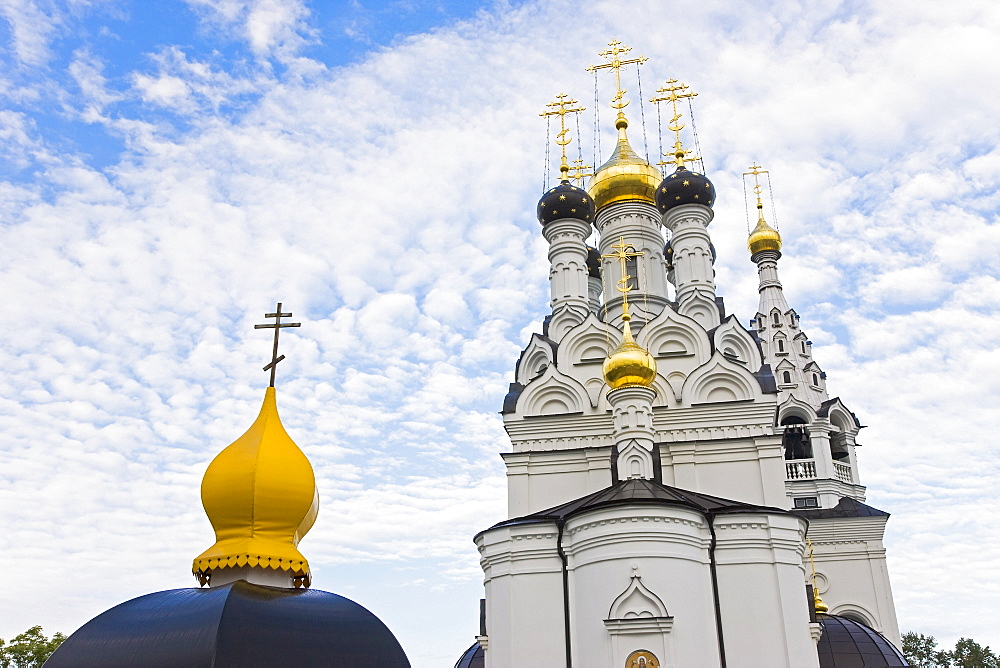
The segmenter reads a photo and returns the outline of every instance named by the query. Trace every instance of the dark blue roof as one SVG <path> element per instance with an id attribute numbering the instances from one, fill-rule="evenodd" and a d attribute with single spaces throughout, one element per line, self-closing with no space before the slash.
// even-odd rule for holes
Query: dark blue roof
<path id="1" fill-rule="evenodd" d="M 865 625 L 844 617 L 822 614 L 817 616 L 824 629 L 817 647 L 821 668 L 873 668 L 909 666 L 903 655 L 881 634 Z"/>
<path id="2" fill-rule="evenodd" d="M 484 668 L 485 664 L 485 654 L 480 644 L 476 642 L 460 657 L 454 668 Z"/>
<path id="3" fill-rule="evenodd" d="M 279 666 L 283 667 L 312 666 L 340 667 L 379 666 L 406 668 L 410 665 L 403 650 L 389 629 L 371 612 L 351 600 L 332 593 L 311 589 L 282 589 L 239 581 L 215 588 L 169 590 L 138 597 L 101 613 L 70 636 L 45 663 L 46 668 L 104 666 L 191 667 Z"/>

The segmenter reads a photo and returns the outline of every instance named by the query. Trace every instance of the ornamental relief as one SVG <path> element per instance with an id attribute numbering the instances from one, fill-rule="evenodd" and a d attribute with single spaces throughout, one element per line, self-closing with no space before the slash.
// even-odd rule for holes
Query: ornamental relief
<path id="1" fill-rule="evenodd" d="M 646 650 L 637 650 L 628 656 L 625 663 L 625 668 L 659 668 L 659 661 L 652 653 Z"/>

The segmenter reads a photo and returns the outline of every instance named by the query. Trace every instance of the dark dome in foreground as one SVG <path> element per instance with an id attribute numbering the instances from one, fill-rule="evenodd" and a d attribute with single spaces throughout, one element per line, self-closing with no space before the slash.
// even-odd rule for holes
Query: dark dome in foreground
<path id="1" fill-rule="evenodd" d="M 657 208 L 663 213 L 677 206 L 688 204 L 701 204 L 710 208 L 715 204 L 716 194 L 714 186 L 706 176 L 700 173 L 688 170 L 684 167 L 678 167 L 675 171 L 664 179 L 657 188 L 655 197 Z"/>
<path id="2" fill-rule="evenodd" d="M 859 622 L 835 615 L 819 614 L 818 618 L 824 628 L 817 647 L 821 668 L 871 668 L 909 666 L 902 654 L 880 633 Z"/>
<path id="3" fill-rule="evenodd" d="M 586 262 L 588 270 L 588 275 L 591 277 L 601 279 L 601 255 L 599 250 L 593 247 L 587 246 L 587 258 Z"/>
<path id="4" fill-rule="evenodd" d="M 460 658 L 453 668 L 484 668 L 485 664 L 485 654 L 480 644 L 476 641 Z"/>
<path id="5" fill-rule="evenodd" d="M 140 666 L 146 668 L 268 666 L 280 667 L 317 666 L 353 668 L 368 666 L 409 668 L 409 661 L 391 631 L 370 611 L 346 598 L 320 590 L 275 588 L 239 581 L 215 588 L 169 590 L 138 597 L 103 612 L 71 635 L 44 664 L 47 668 L 73 667 Z"/>
<path id="6" fill-rule="evenodd" d="M 543 225 L 555 220 L 563 218 L 575 218 L 589 222 L 593 221 L 595 209 L 593 201 L 589 194 L 586 190 L 572 185 L 566 180 L 555 187 L 548 190 L 541 198 L 537 206 L 537 215 L 539 222 Z"/>

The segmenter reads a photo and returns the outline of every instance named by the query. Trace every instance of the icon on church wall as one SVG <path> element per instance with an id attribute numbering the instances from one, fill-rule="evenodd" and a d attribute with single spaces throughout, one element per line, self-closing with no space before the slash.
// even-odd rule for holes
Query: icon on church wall
<path id="1" fill-rule="evenodd" d="M 651 652 L 644 650 L 637 650 L 628 656 L 625 664 L 625 668 L 659 668 L 659 663 L 656 657 Z"/>

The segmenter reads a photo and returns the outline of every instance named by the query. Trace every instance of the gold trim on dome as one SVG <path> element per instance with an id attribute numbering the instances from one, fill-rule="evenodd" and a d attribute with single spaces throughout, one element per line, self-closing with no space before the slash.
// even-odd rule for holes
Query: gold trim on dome
<path id="1" fill-rule="evenodd" d="M 749 234 L 747 244 L 752 256 L 764 251 L 771 251 L 780 252 L 782 245 L 782 240 L 779 232 L 767 223 L 763 214 L 763 205 L 761 197 L 762 189 L 759 179 L 760 174 L 769 174 L 767 170 L 762 170 L 760 165 L 754 163 L 742 176 L 753 175 L 755 183 L 753 190 L 756 197 L 756 207 L 758 215 L 758 220 L 756 226 Z"/>

